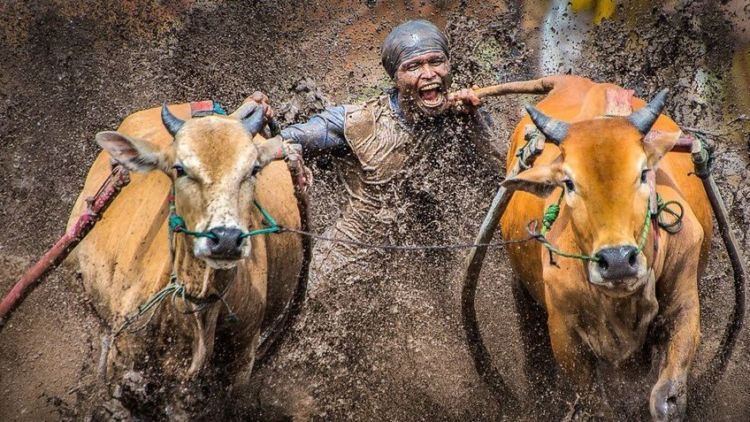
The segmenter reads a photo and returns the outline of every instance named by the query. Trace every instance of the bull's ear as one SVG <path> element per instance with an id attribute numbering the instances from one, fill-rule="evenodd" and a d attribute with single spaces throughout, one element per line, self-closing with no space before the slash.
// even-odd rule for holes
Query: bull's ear
<path id="1" fill-rule="evenodd" d="M 521 172 L 515 176 L 505 180 L 501 185 L 512 191 L 518 190 L 528 192 L 541 197 L 547 197 L 558 187 L 564 178 L 564 174 L 562 170 L 562 160 L 559 159 L 549 164 L 543 165 L 538 165 Z"/>
<path id="2" fill-rule="evenodd" d="M 672 149 L 678 140 L 681 134 L 681 131 L 671 132 L 652 130 L 643 138 L 643 146 L 647 156 L 648 166 L 653 169 L 663 157 L 667 153 Z"/>
<path id="3" fill-rule="evenodd" d="M 124 166 L 131 171 L 144 172 L 150 171 L 159 167 L 163 157 L 163 153 L 159 147 L 147 141 L 135 138 L 113 131 L 104 131 L 97 134 L 95 139 L 98 144 L 111 155 L 113 159 Z"/>
<path id="4" fill-rule="evenodd" d="M 284 149 L 283 140 L 280 136 L 276 136 L 256 143 L 259 152 L 258 163 L 263 167 L 272 161 L 284 158 Z"/>

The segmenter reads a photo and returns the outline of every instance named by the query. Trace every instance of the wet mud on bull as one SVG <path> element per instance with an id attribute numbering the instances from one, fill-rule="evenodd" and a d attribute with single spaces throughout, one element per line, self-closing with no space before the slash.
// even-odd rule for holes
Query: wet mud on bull
<path id="1" fill-rule="evenodd" d="M 90 141 L 99 130 L 115 127 L 124 116 L 168 99 L 191 100 L 211 98 L 232 106 L 257 89 L 265 90 L 285 124 L 301 122 L 330 103 L 348 103 L 377 95 L 387 84 L 375 51 L 389 29 L 408 17 L 425 17 L 445 28 L 453 47 L 455 88 L 532 78 L 543 74 L 542 56 L 547 53 L 541 39 L 550 6 L 543 2 L 362 2 L 353 0 L 339 3 L 230 3 L 217 6 L 196 2 L 166 3 L 139 8 L 135 17 L 123 6 L 81 8 L 72 4 L 31 2 L 4 5 L 0 27 L 6 48 L 1 49 L 0 153 L 0 226 L 5 234 L 0 241 L 1 283 L 4 288 L 56 237 L 82 185 L 86 169 L 98 151 Z M 459 317 L 460 286 L 456 283 L 460 254 L 373 255 L 382 267 L 357 276 L 365 280 L 311 294 L 305 313 L 272 359 L 253 376 L 257 413 L 270 418 L 287 415 L 350 416 L 365 420 L 379 417 L 494 420 L 499 412 L 494 398 L 477 377 L 462 339 Z M 727 11 L 735 2 L 689 1 L 645 6 L 639 1 L 617 1 L 612 17 L 584 27 L 578 56 L 564 64 L 550 63 L 550 71 L 579 74 L 631 88 L 641 97 L 667 85 L 673 90 L 667 113 L 678 123 L 727 134 L 717 146 L 716 176 L 741 241 L 749 249 L 750 199 L 746 121 L 728 122 L 747 112 L 747 42 L 736 29 L 747 23 L 741 8 Z M 73 272 L 65 269 L 39 288 L 0 335 L 0 414 L 23 420 L 53 420 L 82 414 L 91 395 L 101 330 Z M 522 392 L 531 391 L 523 366 L 542 368 L 552 361 L 549 349 L 524 350 L 521 338 L 535 334 L 548 343 L 545 329 L 519 319 L 513 307 L 513 277 L 503 251 L 490 251 L 477 296 L 477 311 L 485 341 L 500 371 Z M 414 198 L 414 202 L 439 201 L 432 226 L 418 220 L 403 240 L 464 242 L 472 240 L 499 180 L 499 170 L 465 165 L 469 178 L 438 157 L 428 171 L 444 179 L 420 179 L 434 192 L 432 198 Z M 700 280 L 702 337 L 691 376 L 700 376 L 717 349 L 733 297 L 721 244 L 713 241 L 706 275 Z M 714 380 L 716 394 L 693 406 L 701 388 L 691 392 L 688 419 L 721 418 L 744 421 L 748 416 L 748 360 L 739 358 L 729 363 L 725 378 Z M 315 165 L 316 182 L 312 189 L 314 227 L 324 229 L 337 218 L 344 201 L 334 165 L 323 160 Z M 553 386 L 529 400 L 533 414 L 549 420 L 565 417 L 576 397 L 551 368 Z M 501 133 L 509 134 L 530 97 L 487 103 Z M 648 395 L 650 385 L 635 390 L 620 388 L 630 415 L 649 417 L 642 398 Z M 442 146 L 441 152 L 458 164 L 472 153 L 460 145 Z M 746 335 L 738 340 L 738 356 L 748 356 L 750 343 Z M 590 22 L 591 13 L 580 7 L 570 15 Z M 490 181 L 483 186 L 468 182 L 472 178 Z M 388 277 L 364 283 L 384 272 Z M 300 384 L 299 375 L 312 375 Z"/>

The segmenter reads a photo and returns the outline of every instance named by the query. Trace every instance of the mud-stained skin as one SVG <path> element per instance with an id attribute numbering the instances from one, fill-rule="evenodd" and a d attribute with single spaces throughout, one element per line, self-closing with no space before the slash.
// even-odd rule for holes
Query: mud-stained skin
<path id="1" fill-rule="evenodd" d="M 548 199 L 529 197 L 527 193 L 515 194 L 501 222 L 504 239 L 522 238 L 528 222 L 542 214 L 543 208 L 563 197 L 561 215 L 547 236 L 549 241 L 563 251 L 595 256 L 610 248 L 626 245 L 634 249 L 639 243 L 651 191 L 650 176 L 656 172 L 656 190 L 664 201 L 679 201 L 685 208 L 682 230 L 674 236 L 659 228 L 659 247 L 655 250 L 653 233 L 641 252 L 632 256 L 630 265 L 639 267 L 631 275 L 604 280 L 598 272 L 606 270 L 600 263 L 557 257 L 551 263 L 547 250 L 534 243 L 510 250 L 511 263 L 528 290 L 547 310 L 549 334 L 555 359 L 598 414 L 612 417 L 605 400 L 596 396 L 595 361 L 603 360 L 617 367 L 643 349 L 648 333 L 658 314 L 666 330 L 666 354 L 650 396 L 651 415 L 656 420 L 684 419 L 686 407 L 686 380 L 700 337 L 697 279 L 705 264 L 712 231 L 707 199 L 698 179 L 689 177 L 684 169 L 690 166 L 689 154 L 668 153 L 681 133 L 674 122 L 662 115 L 653 126 L 647 138 L 625 117 L 604 117 L 606 90 L 620 89 L 611 84 L 597 84 L 579 77 L 551 77 L 556 87 L 536 107 L 548 116 L 564 121 L 559 148 L 549 142 L 533 167 L 507 180 L 505 184 Z M 508 155 L 509 163 L 516 159 L 515 152 L 524 143 L 523 132 L 530 119 L 526 116 L 516 128 Z M 643 100 L 633 99 L 633 110 L 643 107 Z M 551 196 L 549 186 L 559 186 Z"/>
<path id="2" fill-rule="evenodd" d="M 160 362 L 156 371 L 151 367 L 149 373 L 179 380 L 200 382 L 216 370 L 229 376 L 224 383 L 239 392 L 247 388 L 266 306 L 270 299 L 274 310 L 280 309 L 274 301 L 286 301 L 288 297 L 267 298 L 268 284 L 278 284 L 271 292 L 287 291 L 295 283 L 301 264 L 301 245 L 298 238 L 287 235 L 257 236 L 243 240 L 238 257 L 198 256 L 205 238 L 196 239 L 180 234 L 174 234 L 174 268 L 170 258 L 166 226 L 166 196 L 174 183 L 176 212 L 183 217 L 189 230 L 209 231 L 216 227 L 236 228 L 244 232 L 263 226 L 262 217 L 252 201 L 257 199 L 281 224 L 299 227 L 299 216 L 289 174 L 283 162 L 272 163 L 281 145 L 253 138 L 236 116 L 212 116 L 187 120 L 177 133 L 173 142 L 161 123 L 159 109 L 149 109 L 127 118 L 116 132 L 101 132 L 96 139 L 109 153 L 102 153 L 94 165 L 75 209 L 85 206 L 84 200 L 106 175 L 111 157 L 131 170 L 132 180 L 105 214 L 101 222 L 77 248 L 76 255 L 87 291 L 94 297 L 96 306 L 112 327 L 118 327 L 129 313 L 168 283 L 172 269 L 191 297 L 202 298 L 225 292 L 223 301 L 215 301 L 199 312 L 188 302 L 167 300 L 156 313 L 147 336 L 131 335 L 125 331 L 114 343 L 109 366 L 111 379 L 116 383 L 126 369 L 142 368 L 139 362 L 150 357 Z M 191 400 L 184 391 L 167 400 L 175 407 L 173 417 L 192 414 L 181 400 Z M 225 366 L 214 368 L 211 362 L 217 352 Z M 181 117 L 187 111 L 186 104 L 171 107 Z M 231 324 L 224 321 L 231 309 L 239 322 Z M 71 224 L 80 211 L 71 214 Z M 123 236 L 122 227 L 130 228 Z"/>

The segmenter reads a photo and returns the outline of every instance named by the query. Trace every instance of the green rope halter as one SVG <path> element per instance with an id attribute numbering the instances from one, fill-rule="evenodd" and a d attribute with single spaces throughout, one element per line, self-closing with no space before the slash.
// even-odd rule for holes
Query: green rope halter
<path id="1" fill-rule="evenodd" d="M 228 311 L 227 322 L 237 322 L 237 317 L 224 299 L 224 295 L 229 287 L 223 292 L 210 298 L 197 298 L 188 294 L 185 285 L 180 283 L 173 268 L 170 278 L 170 282 L 163 288 L 154 294 L 130 314 L 126 315 L 124 321 L 114 333 L 114 337 L 118 336 L 125 330 L 149 311 L 153 310 L 147 322 L 134 331 L 140 330 L 147 326 L 155 314 L 158 306 L 171 297 L 173 301 L 180 297 L 185 302 L 191 302 L 199 306 L 194 311 L 201 311 L 206 305 L 218 301 L 222 302 Z M 183 218 L 177 214 L 174 199 L 175 191 L 173 185 L 169 200 L 169 214 L 168 223 L 170 242 L 170 251 L 174 265 L 174 254 L 172 240 L 173 233 L 181 233 L 198 238 L 203 237 L 217 240 L 216 235 L 210 232 L 188 230 Z M 277 222 L 258 202 L 254 201 L 255 205 L 261 213 L 267 226 L 262 228 L 249 231 L 242 234 L 240 238 L 245 238 L 263 234 L 278 233 L 282 231 L 282 227 Z"/>
<path id="2" fill-rule="evenodd" d="M 532 229 L 529 230 L 536 240 L 540 242 L 550 253 L 550 259 L 554 255 L 586 261 L 599 262 L 600 258 L 593 256 L 562 251 L 550 243 L 545 234 L 547 234 L 558 217 L 561 209 L 560 205 L 564 194 L 564 190 L 560 195 L 556 203 L 550 204 L 545 210 L 542 221 L 542 230 L 538 233 L 533 233 Z M 657 213 L 656 211 L 658 225 L 670 234 L 675 234 L 681 229 L 684 210 L 683 205 L 676 201 L 670 201 L 664 202 L 661 197 L 657 193 Z M 650 204 L 647 204 L 644 222 L 639 241 L 637 253 L 641 253 L 645 247 L 648 239 L 648 234 L 651 227 L 652 212 L 651 214 Z M 670 215 L 674 218 L 671 222 L 663 221 L 662 216 L 663 212 Z M 669 209 L 669 205 L 676 205 L 678 210 Z"/>
<path id="3" fill-rule="evenodd" d="M 169 198 L 169 208 L 170 212 L 168 221 L 170 233 L 180 233 L 198 238 L 204 237 L 214 240 L 218 240 L 217 236 L 213 233 L 204 231 L 195 231 L 189 230 L 183 218 L 177 214 L 174 199 L 175 191 L 173 185 L 171 194 Z M 242 239 L 258 235 L 274 233 L 278 233 L 282 231 L 282 227 L 278 225 L 275 219 L 255 200 L 254 204 L 261 213 L 267 226 L 262 228 L 248 231 L 243 233 L 240 237 Z"/>

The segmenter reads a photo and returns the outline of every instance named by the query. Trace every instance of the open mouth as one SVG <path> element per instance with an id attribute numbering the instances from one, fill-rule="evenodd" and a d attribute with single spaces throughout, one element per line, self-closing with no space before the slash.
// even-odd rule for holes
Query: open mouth
<path id="1" fill-rule="evenodd" d="M 623 297 L 628 296 L 646 284 L 649 280 L 649 274 L 615 280 L 607 280 L 600 277 L 589 277 L 589 281 L 592 285 L 601 289 L 601 291 L 607 295 L 617 297 Z"/>
<path id="2" fill-rule="evenodd" d="M 206 257 L 204 259 L 208 265 L 210 267 L 214 269 L 230 269 L 236 267 L 240 259 L 232 259 L 212 257 Z"/>
<path id="3" fill-rule="evenodd" d="M 419 88 L 418 92 L 421 102 L 427 107 L 433 108 L 441 106 L 443 103 L 445 98 L 442 92 L 442 87 L 440 83 L 431 83 Z"/>

